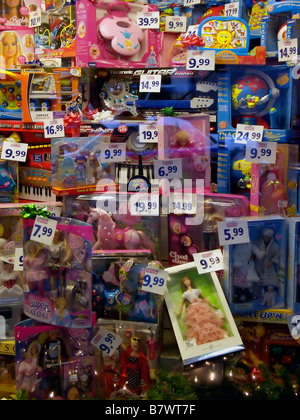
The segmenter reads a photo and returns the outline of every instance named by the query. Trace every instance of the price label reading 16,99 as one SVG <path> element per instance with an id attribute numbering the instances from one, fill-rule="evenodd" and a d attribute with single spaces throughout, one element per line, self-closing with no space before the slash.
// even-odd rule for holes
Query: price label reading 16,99
<path id="1" fill-rule="evenodd" d="M 218 228 L 219 242 L 221 246 L 237 244 L 250 242 L 248 225 L 247 220 L 238 219 L 234 220 L 229 220 L 218 222 Z"/>
<path id="2" fill-rule="evenodd" d="M 64 122 L 62 118 L 61 119 L 51 120 L 45 120 L 44 123 L 44 137 L 47 138 L 65 137 Z"/>

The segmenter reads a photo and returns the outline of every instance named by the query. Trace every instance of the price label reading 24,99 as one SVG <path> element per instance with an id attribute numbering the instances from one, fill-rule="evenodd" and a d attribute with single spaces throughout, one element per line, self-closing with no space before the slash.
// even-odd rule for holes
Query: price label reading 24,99
<path id="1" fill-rule="evenodd" d="M 145 274 L 143 279 L 142 290 L 152 293 L 163 295 L 165 290 L 167 278 L 168 278 L 168 274 L 166 271 L 153 268 L 148 268 L 145 270 Z"/>
<path id="2" fill-rule="evenodd" d="M 218 222 L 218 228 L 219 242 L 221 246 L 228 245 L 244 243 L 250 242 L 248 225 L 247 220 L 236 219 L 238 220 L 229 220 Z"/>

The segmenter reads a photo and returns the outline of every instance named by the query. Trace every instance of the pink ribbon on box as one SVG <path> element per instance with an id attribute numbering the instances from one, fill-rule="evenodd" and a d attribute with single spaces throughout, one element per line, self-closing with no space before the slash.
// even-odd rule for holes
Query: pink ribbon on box
<path id="1" fill-rule="evenodd" d="M 78 113 L 71 112 L 70 114 L 65 116 L 64 119 L 64 126 L 67 127 L 72 125 L 72 126 L 76 125 L 80 125 L 81 123 L 81 115 Z"/>

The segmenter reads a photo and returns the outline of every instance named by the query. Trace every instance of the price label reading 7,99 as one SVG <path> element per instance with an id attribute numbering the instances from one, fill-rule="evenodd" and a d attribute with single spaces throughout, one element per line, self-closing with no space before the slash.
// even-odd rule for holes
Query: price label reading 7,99
<path id="1" fill-rule="evenodd" d="M 221 246 L 228 245 L 244 243 L 250 242 L 248 225 L 247 220 L 243 220 L 239 219 L 240 220 L 229 220 L 218 222 L 218 230 L 219 242 Z"/>
<path id="2" fill-rule="evenodd" d="M 90 343 L 95 346 L 97 348 L 105 353 L 106 355 L 111 356 L 117 349 L 122 342 L 122 339 L 117 335 L 116 335 L 110 331 L 101 326 L 100 327 L 97 333 L 93 338 Z"/>
<path id="3" fill-rule="evenodd" d="M 163 295 L 165 290 L 168 274 L 165 270 L 161 270 L 153 268 L 146 268 L 144 277 L 143 279 L 142 290 L 152 293 Z"/>
<path id="4" fill-rule="evenodd" d="M 57 224 L 57 221 L 52 219 L 48 219 L 41 216 L 37 216 L 33 227 L 30 239 L 36 242 L 38 242 L 47 245 L 51 245 L 54 237 Z"/>
<path id="5" fill-rule="evenodd" d="M 205 252 L 193 254 L 193 257 L 197 267 L 198 273 L 201 274 L 218 271 L 223 269 L 223 255 L 220 249 L 215 249 L 217 250 L 213 250 Z"/>
<path id="6" fill-rule="evenodd" d="M 253 163 L 264 163 L 275 164 L 276 162 L 277 142 L 259 142 L 261 143 L 253 142 L 249 142 L 246 147 L 245 161 Z"/>

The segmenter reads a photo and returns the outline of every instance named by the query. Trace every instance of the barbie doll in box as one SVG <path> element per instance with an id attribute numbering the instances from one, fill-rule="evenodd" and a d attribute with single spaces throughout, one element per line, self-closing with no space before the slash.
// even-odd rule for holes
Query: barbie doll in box
<path id="1" fill-rule="evenodd" d="M 0 67 L 7 69 L 13 69 L 20 65 L 18 61 L 18 57 L 22 55 L 21 45 L 17 34 L 13 31 L 4 31 L 1 36 L 0 43 Z"/>

